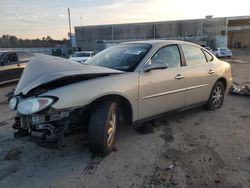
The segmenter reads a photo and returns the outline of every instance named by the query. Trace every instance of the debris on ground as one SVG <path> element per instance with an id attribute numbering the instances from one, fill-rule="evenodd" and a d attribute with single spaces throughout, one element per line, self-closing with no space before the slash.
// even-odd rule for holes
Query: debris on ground
<path id="1" fill-rule="evenodd" d="M 246 85 L 239 84 L 235 82 L 233 84 L 229 89 L 229 93 L 235 95 L 241 95 L 250 96 L 250 88 Z"/>
<path id="2" fill-rule="evenodd" d="M 174 166 L 173 164 L 172 164 L 168 166 L 167 169 L 168 170 L 173 170 Z"/>

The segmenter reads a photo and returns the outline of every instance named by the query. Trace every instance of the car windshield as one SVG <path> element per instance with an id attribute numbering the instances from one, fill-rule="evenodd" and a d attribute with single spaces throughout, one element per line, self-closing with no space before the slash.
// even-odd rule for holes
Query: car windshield
<path id="1" fill-rule="evenodd" d="M 86 60 L 86 64 L 105 67 L 114 69 L 127 72 L 133 72 L 140 62 L 145 56 L 152 46 L 149 44 L 122 44 L 112 47 L 108 48 L 99 53 L 92 58 L 87 61 Z"/>
<path id="2" fill-rule="evenodd" d="M 90 57 L 90 53 L 84 52 L 79 52 L 72 54 L 72 57 Z"/>

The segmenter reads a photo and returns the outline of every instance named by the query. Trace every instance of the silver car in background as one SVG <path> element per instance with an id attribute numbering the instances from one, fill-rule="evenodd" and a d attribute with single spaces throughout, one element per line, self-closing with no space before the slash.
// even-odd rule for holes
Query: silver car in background
<path id="1" fill-rule="evenodd" d="M 226 47 L 222 47 L 224 48 L 216 48 L 213 52 L 214 55 L 219 58 L 226 57 L 227 57 L 231 58 L 232 56 L 232 51 Z"/>
<path id="2" fill-rule="evenodd" d="M 232 81 L 230 64 L 218 59 L 205 49 L 200 46 L 190 43 L 181 41 L 153 40 L 151 41 L 140 41 L 125 43 L 106 49 L 87 61 L 87 65 L 83 65 L 64 59 L 42 55 L 35 56 L 27 66 L 15 91 L 15 95 L 9 102 L 10 108 L 17 111 L 16 121 L 13 127 L 18 130 L 15 136 L 32 135 L 39 135 L 41 139 L 47 142 L 58 140 L 63 137 L 64 133 L 71 131 L 77 128 L 86 128 L 88 132 L 88 145 L 91 152 L 105 155 L 111 152 L 115 142 L 118 124 L 140 124 L 146 121 L 154 119 L 167 112 L 185 109 L 199 105 L 203 105 L 212 110 L 220 108 L 223 103 L 225 93 L 230 86 Z"/>

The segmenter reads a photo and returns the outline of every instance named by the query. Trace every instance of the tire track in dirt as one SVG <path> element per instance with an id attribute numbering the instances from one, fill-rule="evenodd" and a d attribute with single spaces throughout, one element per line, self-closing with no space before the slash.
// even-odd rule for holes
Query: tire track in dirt
<path id="1" fill-rule="evenodd" d="M 97 169 L 103 158 L 98 156 L 93 156 L 92 158 L 87 165 L 81 174 L 87 175 L 91 175 L 94 174 Z"/>

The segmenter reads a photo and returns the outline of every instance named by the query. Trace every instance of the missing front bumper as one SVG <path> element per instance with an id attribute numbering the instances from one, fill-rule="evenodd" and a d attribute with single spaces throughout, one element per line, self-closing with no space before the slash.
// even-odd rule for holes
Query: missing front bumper
<path id="1" fill-rule="evenodd" d="M 19 130 L 15 133 L 14 134 L 15 138 L 26 136 L 30 135 L 32 138 L 39 139 L 42 141 L 49 142 L 53 142 L 59 139 L 64 136 L 64 132 L 69 126 L 69 113 L 71 112 L 63 111 L 61 112 L 55 112 L 51 113 L 48 112 L 23 116 L 25 115 L 17 115 L 15 118 L 15 122 L 13 126 L 13 128 Z"/>
<path id="2" fill-rule="evenodd" d="M 61 144 L 64 136 L 69 134 L 73 132 L 71 131 L 80 129 L 87 130 L 87 127 L 89 119 L 89 109 L 85 108 L 74 109 L 61 111 L 50 110 L 42 112 L 37 114 L 29 115 L 21 115 L 17 114 L 13 128 L 18 131 L 14 134 L 15 138 L 26 136 L 31 136 L 31 138 L 42 145 L 41 143 L 53 143 L 57 143 Z"/>

